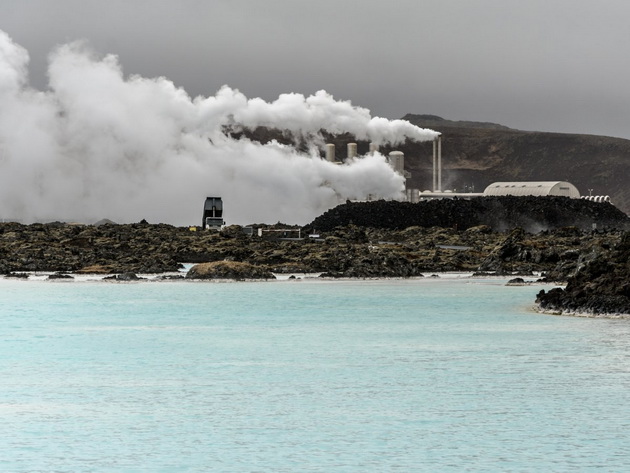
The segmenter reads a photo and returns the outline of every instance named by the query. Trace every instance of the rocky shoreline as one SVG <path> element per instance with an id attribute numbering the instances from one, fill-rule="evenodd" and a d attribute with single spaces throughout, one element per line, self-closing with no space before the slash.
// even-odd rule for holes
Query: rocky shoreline
<path id="1" fill-rule="evenodd" d="M 560 315 L 562 314 L 600 316 L 604 315 L 610 317 L 625 315 L 630 317 L 630 232 L 626 232 L 613 249 L 587 261 L 573 274 L 568 277 L 566 288 L 555 288 L 548 291 L 541 290 L 538 295 L 536 301 L 542 311 Z"/>
<path id="2" fill-rule="evenodd" d="M 541 292 L 537 299 L 542 310 L 561 311 L 590 311 L 594 313 L 630 313 L 630 277 L 628 217 L 611 205 L 558 198 L 495 198 L 482 201 L 437 201 L 414 204 L 382 201 L 344 204 L 324 214 L 302 229 L 302 238 L 269 238 L 246 234 L 240 226 L 230 226 L 219 232 L 143 222 L 134 224 L 77 225 L 58 223 L 23 225 L 16 223 L 0 223 L 0 273 L 12 278 L 33 271 L 52 272 L 51 279 L 71 278 L 83 274 L 102 274 L 117 280 L 134 280 L 136 274 L 176 273 L 184 262 L 198 264 L 185 275 L 189 279 L 272 279 L 274 274 L 315 273 L 327 278 L 398 278 L 421 277 L 424 273 L 454 271 L 510 276 L 543 274 L 542 282 L 568 282 L 567 288 Z M 501 227 L 521 222 L 549 229 L 532 234 L 519 225 L 508 231 Z M 580 225 L 563 226 L 568 220 Z"/>
<path id="3" fill-rule="evenodd" d="M 622 231 L 584 232 L 572 227 L 531 235 L 519 228 L 508 232 L 494 232 L 487 226 L 472 227 L 464 231 L 437 227 L 428 228 L 410 227 L 403 230 L 364 228 L 353 225 L 336 228 L 315 238 L 269 240 L 244 234 L 240 226 L 231 226 L 220 232 L 192 231 L 188 228 L 145 224 L 87 226 L 51 224 L 23 225 L 0 223 L 0 272 L 5 275 L 33 271 L 78 274 L 166 273 L 179 271 L 182 263 L 216 263 L 210 276 L 200 273 L 197 277 L 231 277 L 230 272 L 237 278 L 268 278 L 270 273 L 322 273 L 324 277 L 366 278 L 373 277 L 415 277 L 423 273 L 449 271 L 482 272 L 504 275 L 544 272 L 550 281 L 565 281 L 585 262 L 611 249 L 621 239 Z"/>

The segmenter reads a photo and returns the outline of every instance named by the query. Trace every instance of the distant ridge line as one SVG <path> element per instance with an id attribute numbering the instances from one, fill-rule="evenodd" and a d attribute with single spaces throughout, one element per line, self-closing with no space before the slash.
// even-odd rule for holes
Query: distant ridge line
<path id="1" fill-rule="evenodd" d="M 417 126 L 428 127 L 432 124 L 438 125 L 442 127 L 471 128 L 493 129 L 498 130 L 507 130 L 518 131 L 516 130 L 499 124 L 488 122 L 466 121 L 458 121 L 448 120 L 436 115 L 424 114 L 407 114 L 402 118 Z"/>

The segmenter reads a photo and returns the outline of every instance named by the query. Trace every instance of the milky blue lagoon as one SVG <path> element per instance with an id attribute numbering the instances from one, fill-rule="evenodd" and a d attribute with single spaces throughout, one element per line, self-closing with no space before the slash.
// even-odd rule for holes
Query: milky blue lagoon
<path id="1" fill-rule="evenodd" d="M 502 279 L 427 279 L 396 281 L 289 281 L 249 283 L 144 282 L 140 283 L 0 281 L 0 472 L 547 472 L 630 471 L 630 321 L 548 316 L 531 311 L 538 286 L 505 287 Z"/>

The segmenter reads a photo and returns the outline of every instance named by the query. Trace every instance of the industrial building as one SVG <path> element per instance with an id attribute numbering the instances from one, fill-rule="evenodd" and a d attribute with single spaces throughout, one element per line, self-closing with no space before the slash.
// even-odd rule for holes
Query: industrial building
<path id="1" fill-rule="evenodd" d="M 451 191 L 424 191 L 420 193 L 420 199 L 447 198 L 467 198 L 489 196 L 563 196 L 576 199 L 581 197 L 579 191 L 573 184 L 563 181 L 529 181 L 525 182 L 495 182 L 486 187 L 483 193 L 459 193 Z"/>
<path id="2" fill-rule="evenodd" d="M 483 192 L 483 196 L 503 196 L 507 195 L 518 196 L 563 196 L 571 198 L 580 198 L 580 193 L 574 185 L 568 182 L 560 181 L 542 181 L 540 182 L 496 182 L 489 185 Z"/>
<path id="3" fill-rule="evenodd" d="M 387 160 L 391 167 L 405 178 L 405 197 L 407 201 L 414 202 L 427 199 L 454 198 L 468 198 L 488 196 L 562 196 L 574 199 L 580 198 L 597 202 L 610 202 L 610 196 L 581 196 L 575 185 L 565 181 L 534 181 L 512 182 L 495 182 L 486 187 L 483 193 L 465 192 L 459 192 L 448 190 L 442 190 L 442 137 L 440 135 L 433 140 L 432 173 L 432 190 L 426 190 L 421 192 L 417 189 L 407 188 L 407 180 L 412 176 L 409 172 L 404 170 L 404 154 L 399 151 L 393 151 L 388 154 Z M 326 159 L 331 162 L 336 162 L 335 149 L 335 144 L 326 144 Z M 347 159 L 351 159 L 357 156 L 357 143 L 347 143 Z M 370 143 L 369 153 L 373 153 L 378 151 L 377 145 Z"/>

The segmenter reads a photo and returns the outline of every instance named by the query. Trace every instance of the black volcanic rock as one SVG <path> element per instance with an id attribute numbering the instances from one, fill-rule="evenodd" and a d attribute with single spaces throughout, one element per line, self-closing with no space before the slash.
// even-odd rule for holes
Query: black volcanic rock
<path id="1" fill-rule="evenodd" d="M 194 266 L 190 269 L 186 276 L 187 279 L 233 279 L 237 280 L 254 279 L 275 279 L 272 273 L 267 269 L 263 267 L 243 262 L 223 261 L 208 263 L 201 263 Z"/>
<path id="2" fill-rule="evenodd" d="M 513 261 L 526 262 L 533 259 L 532 255 L 528 247 L 522 244 L 524 237 L 524 231 L 520 227 L 511 232 L 507 238 L 495 247 L 491 253 L 486 257 L 477 270 L 483 272 L 493 271 L 500 273 L 505 273 L 509 270 L 505 267 Z"/>
<path id="3" fill-rule="evenodd" d="M 416 277 L 426 272 L 483 270 L 503 274 L 529 274 L 533 271 L 544 271 L 549 281 L 564 281 L 585 264 L 610 250 L 620 238 L 621 233 L 603 228 L 620 228 L 627 224 L 627 217 L 611 205 L 563 198 L 507 198 L 464 200 L 437 200 L 416 204 L 385 201 L 343 204 L 322 215 L 311 224 L 311 230 L 317 230 L 319 238 L 297 240 L 268 240 L 255 235 L 245 236 L 241 227 L 232 226 L 219 233 L 161 224 L 80 225 L 0 223 L 0 274 L 30 271 L 115 274 L 175 273 L 181 268 L 181 263 L 244 263 L 264 271 L 263 278 L 269 273 L 323 273 L 332 277 Z M 535 233 L 527 232 L 563 224 L 582 225 Z M 259 276 L 236 272 L 234 277 L 247 279 Z M 523 227 L 510 233 L 501 231 L 511 225 Z M 599 224 L 597 233 L 590 230 L 593 222 Z"/>
<path id="4" fill-rule="evenodd" d="M 138 277 L 135 273 L 127 272 L 123 273 L 109 276 L 104 278 L 104 280 L 126 281 L 137 281 L 145 278 Z"/>
<path id="5" fill-rule="evenodd" d="M 617 246 L 611 251 L 601 254 L 578 269 L 575 275 L 569 278 L 565 289 L 555 288 L 549 291 L 541 291 L 538 295 L 536 301 L 542 310 L 558 313 L 581 313 L 597 315 L 604 314 L 619 314 L 630 315 L 630 232 L 626 232 L 622 237 Z"/>
<path id="6" fill-rule="evenodd" d="M 49 280 L 70 280 L 75 278 L 71 275 L 58 272 L 50 275 L 46 278 Z"/>
<path id="7" fill-rule="evenodd" d="M 516 227 L 520 227 L 531 233 L 571 226 L 584 230 L 591 230 L 595 224 L 596 228 L 624 229 L 630 226 L 629 217 L 612 205 L 607 203 L 603 204 L 579 199 L 571 199 L 564 197 L 523 197 L 505 196 L 503 197 L 482 197 L 470 199 L 446 199 L 422 201 L 418 203 L 391 201 L 359 202 L 348 202 L 328 211 L 306 226 L 309 231 L 328 231 L 340 226 L 354 225 L 362 227 L 398 229 L 403 229 L 411 226 L 453 228 L 464 230 L 473 227 L 484 225 L 495 231 L 504 231 Z"/>

